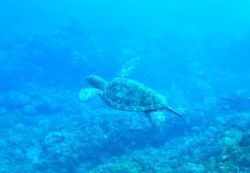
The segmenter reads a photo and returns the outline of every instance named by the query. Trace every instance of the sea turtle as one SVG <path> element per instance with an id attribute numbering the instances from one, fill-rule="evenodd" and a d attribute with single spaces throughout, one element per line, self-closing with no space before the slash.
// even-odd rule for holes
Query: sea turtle
<path id="1" fill-rule="evenodd" d="M 145 112 L 151 123 L 155 126 L 158 124 L 154 117 L 158 113 L 164 111 L 168 111 L 180 117 L 182 117 L 181 115 L 171 109 L 167 104 L 166 98 L 162 95 L 152 89 L 151 89 L 136 81 L 124 78 L 118 77 L 113 80 L 108 82 L 101 78 L 95 75 L 87 76 L 87 82 L 94 88 L 87 88 L 81 90 L 79 96 L 80 96 L 80 100 L 85 101 L 94 96 L 99 95 L 105 103 L 113 108 L 124 111 L 139 112 Z"/>

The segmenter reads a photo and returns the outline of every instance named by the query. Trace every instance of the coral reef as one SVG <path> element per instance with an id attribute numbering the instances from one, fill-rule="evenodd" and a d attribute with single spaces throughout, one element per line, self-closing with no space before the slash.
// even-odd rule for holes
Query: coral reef
<path id="1" fill-rule="evenodd" d="M 0 43 L 0 77 L 1 81 L 0 90 L 0 173 L 132 173 L 244 173 L 250 172 L 250 99 L 247 91 L 238 90 L 232 93 L 234 89 L 217 87 L 234 78 L 241 80 L 240 76 L 223 78 L 228 73 L 215 68 L 215 73 L 211 76 L 207 75 L 213 63 L 207 69 L 203 63 L 196 62 L 197 58 L 192 56 L 185 60 L 181 58 L 180 67 L 172 61 L 167 62 L 163 59 L 156 60 L 149 59 L 155 55 L 165 58 L 165 54 L 156 54 L 161 49 L 165 49 L 165 45 L 160 48 L 155 45 L 149 46 L 147 53 L 148 62 L 147 66 L 137 64 L 141 57 L 139 52 L 147 49 L 142 45 L 137 51 L 133 51 L 139 44 L 133 41 L 126 43 L 122 49 L 113 48 L 110 55 L 95 38 L 87 39 L 80 31 L 68 32 L 52 32 L 47 34 L 36 33 L 19 36 L 13 36 Z M 112 62 L 102 60 L 108 57 L 114 60 L 120 51 L 123 59 L 118 62 L 127 60 L 128 56 L 135 56 L 124 67 L 120 75 L 125 76 L 131 73 L 136 64 L 146 76 L 143 82 L 152 84 L 161 89 L 167 98 L 174 98 L 173 105 L 185 115 L 182 121 L 169 113 L 165 122 L 159 128 L 154 128 L 143 114 L 113 110 L 97 99 L 84 103 L 78 99 L 78 94 L 84 83 L 80 80 L 88 73 L 94 71 L 95 73 L 102 72 L 105 77 L 116 72 L 113 68 L 110 72 L 102 68 L 106 64 Z M 170 66 L 151 71 L 152 62 L 160 64 L 170 64 Z M 88 60 L 94 57 L 99 64 L 92 63 Z M 170 75 L 175 68 L 182 72 Z M 156 76 L 157 82 L 152 82 L 150 76 Z M 179 77 L 183 74 L 190 77 L 184 79 Z M 172 52 L 168 56 L 175 53 L 170 45 Z M 176 85 L 168 83 L 173 80 Z M 135 77 L 143 79 L 140 75 Z M 205 60 L 209 57 L 204 55 Z M 188 68 L 186 62 L 190 63 Z M 174 80 L 174 78 L 183 80 Z"/>
<path id="2" fill-rule="evenodd" d="M 1 131 L 0 149 L 1 167 L 0 172 L 35 172 L 67 172 L 78 173 L 82 172 L 101 173 L 116 173 L 120 172 L 137 173 L 141 172 L 152 173 L 186 172 L 188 173 L 225 172 L 249 171 L 250 163 L 250 133 L 249 128 L 248 112 L 233 112 L 225 117 L 221 112 L 215 117 L 209 119 L 209 121 L 202 115 L 187 117 L 185 123 L 178 121 L 173 117 L 168 118 L 168 123 L 159 128 L 153 128 L 142 115 L 131 113 L 124 113 L 103 107 L 89 108 L 96 105 L 86 105 L 80 102 L 75 97 L 78 93 L 69 93 L 63 90 L 55 92 L 51 89 L 42 88 L 34 85 L 31 85 L 19 91 L 14 91 L 3 94 L 0 99 Z M 237 117 L 238 123 L 231 123 Z M 10 116 L 14 114 L 17 116 Z"/>

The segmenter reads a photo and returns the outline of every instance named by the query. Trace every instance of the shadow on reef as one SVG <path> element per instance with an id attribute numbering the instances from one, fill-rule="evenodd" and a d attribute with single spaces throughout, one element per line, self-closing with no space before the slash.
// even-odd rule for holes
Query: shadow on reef
<path id="1" fill-rule="evenodd" d="M 146 117 L 145 119 L 135 114 L 130 114 L 113 111 L 104 111 L 102 108 L 102 111 L 98 111 L 88 117 L 87 117 L 85 111 L 85 117 L 81 119 L 77 117 L 77 123 L 74 123 L 74 126 L 68 127 L 63 130 L 53 130 L 52 128 L 42 142 L 42 152 L 41 157 L 43 161 L 35 166 L 37 170 L 44 171 L 48 171 L 48 167 L 45 165 L 58 165 L 53 167 L 53 170 L 62 171 L 62 168 L 72 172 L 74 168 L 78 168 L 83 162 L 86 169 L 91 169 L 104 162 L 115 157 L 120 157 L 128 153 L 149 148 L 157 148 L 163 145 L 168 141 L 184 133 L 183 123 L 174 123 L 175 120 L 170 120 L 170 124 L 160 128 L 152 128 L 150 124 L 148 123 Z M 173 130 L 173 126 L 180 131 Z M 62 166 L 67 164 L 68 168 Z"/>
<path id="2" fill-rule="evenodd" d="M 98 148 L 93 149 L 97 155 L 106 156 L 104 158 L 117 156 L 118 157 L 128 152 L 144 149 L 148 147 L 159 147 L 164 144 L 171 139 L 184 134 L 186 130 L 182 121 L 176 121 L 176 117 L 170 118 L 170 121 L 166 124 L 160 127 L 155 128 L 148 122 L 147 118 L 142 115 L 135 113 L 126 113 L 118 111 L 109 110 L 105 112 L 100 111 L 95 113 L 93 118 L 92 116 L 90 121 L 95 121 L 95 123 L 92 123 L 84 128 L 86 130 L 90 130 L 87 128 L 92 127 L 94 131 L 101 133 L 96 136 L 102 136 L 103 138 Z"/>
<path id="3" fill-rule="evenodd" d="M 183 125 L 176 123 L 175 123 L 174 127 L 170 125 L 169 127 L 165 126 L 156 128 L 154 127 L 146 126 L 148 127 L 143 127 L 140 129 L 132 129 L 128 127 L 124 127 L 116 130 L 110 134 L 109 139 L 110 140 L 106 140 L 103 144 L 103 148 L 101 151 L 109 155 L 113 156 L 117 156 L 122 155 L 128 151 L 132 151 L 144 149 L 148 147 L 160 147 L 160 146 L 165 144 L 170 139 L 180 135 L 183 135 L 185 131 Z M 172 130 L 175 133 L 171 133 Z"/>

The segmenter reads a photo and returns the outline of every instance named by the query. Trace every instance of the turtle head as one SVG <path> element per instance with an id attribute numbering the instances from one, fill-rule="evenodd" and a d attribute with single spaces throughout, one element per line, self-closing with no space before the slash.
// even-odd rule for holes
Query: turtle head
<path id="1" fill-rule="evenodd" d="M 104 89 L 107 83 L 104 79 L 95 75 L 91 75 L 86 78 L 86 79 L 89 84 L 93 87 L 101 90 L 105 90 Z"/>

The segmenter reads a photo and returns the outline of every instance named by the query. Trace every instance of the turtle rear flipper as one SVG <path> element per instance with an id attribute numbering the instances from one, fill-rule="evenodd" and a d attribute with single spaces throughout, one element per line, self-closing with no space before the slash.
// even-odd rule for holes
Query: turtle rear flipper
<path id="1" fill-rule="evenodd" d="M 178 116 L 178 117 L 183 119 L 183 116 L 176 112 L 172 109 L 168 107 L 165 107 L 164 109 L 169 112 L 170 112 L 175 115 Z"/>
<path id="2" fill-rule="evenodd" d="M 161 111 L 146 111 L 145 114 L 149 121 L 152 125 L 154 127 L 158 127 L 163 123 L 165 122 L 166 118 L 165 113 Z"/>
<path id="3" fill-rule="evenodd" d="M 82 101 L 88 101 L 89 99 L 102 93 L 100 90 L 93 88 L 85 88 L 81 90 L 79 94 L 79 99 Z"/>

